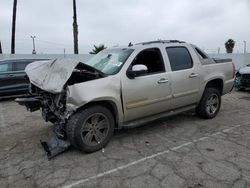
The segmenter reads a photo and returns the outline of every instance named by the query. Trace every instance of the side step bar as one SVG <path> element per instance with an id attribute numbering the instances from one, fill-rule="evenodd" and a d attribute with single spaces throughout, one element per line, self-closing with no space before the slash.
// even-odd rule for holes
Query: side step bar
<path id="1" fill-rule="evenodd" d="M 134 128 L 153 121 L 170 116 L 171 116 L 184 112 L 194 109 L 195 109 L 196 105 L 190 105 L 188 106 L 174 110 L 169 111 L 162 113 L 151 116 L 142 119 L 134 120 L 136 121 L 125 122 L 124 124 L 120 125 L 125 128 Z"/>

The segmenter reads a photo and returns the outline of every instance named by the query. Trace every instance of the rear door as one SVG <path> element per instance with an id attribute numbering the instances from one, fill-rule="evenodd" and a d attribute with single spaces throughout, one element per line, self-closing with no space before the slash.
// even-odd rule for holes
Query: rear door
<path id="1" fill-rule="evenodd" d="M 2 61 L 0 64 L 0 94 L 2 94 L 8 92 L 12 90 L 12 86 L 14 82 L 13 77 L 11 75 L 13 69 L 12 62 L 13 61 Z"/>
<path id="2" fill-rule="evenodd" d="M 199 91 L 200 76 L 198 70 L 197 64 L 195 64 L 193 59 L 187 46 L 173 46 L 171 47 L 167 47 L 166 50 L 168 58 L 171 68 L 172 72 L 171 73 L 171 86 L 173 98 L 173 100 L 171 100 L 171 106 L 172 108 L 176 108 L 185 106 L 197 103 L 197 99 Z"/>
<path id="3" fill-rule="evenodd" d="M 27 79 L 25 78 L 26 74 L 24 70 L 27 65 L 33 61 L 34 60 L 26 60 L 22 61 L 14 61 L 13 64 L 13 71 L 11 75 L 12 75 L 14 83 L 13 86 L 14 89 L 21 91 L 27 90 L 29 85 L 29 83 Z"/>

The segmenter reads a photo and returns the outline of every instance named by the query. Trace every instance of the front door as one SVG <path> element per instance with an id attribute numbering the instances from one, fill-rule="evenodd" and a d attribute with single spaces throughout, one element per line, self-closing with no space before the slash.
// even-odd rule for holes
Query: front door
<path id="1" fill-rule="evenodd" d="M 25 71 L 24 71 L 26 66 L 30 63 L 32 62 L 30 61 L 26 60 L 28 61 L 13 62 L 13 74 L 12 72 L 13 77 L 15 80 L 15 88 L 17 91 L 21 91 L 28 90 L 29 82 L 25 77 L 26 75 Z"/>
<path id="2" fill-rule="evenodd" d="M 151 48 L 142 51 L 138 54 L 132 62 L 128 69 L 132 69 L 133 65 L 145 65 L 148 69 L 147 73 L 135 77 L 131 79 L 126 75 L 122 75 L 122 95 L 124 110 L 125 117 L 125 121 L 135 120 L 140 118 L 166 111 L 170 108 L 170 102 L 171 94 L 169 73 L 166 73 L 166 69 L 163 60 L 161 52 L 158 48 Z"/>

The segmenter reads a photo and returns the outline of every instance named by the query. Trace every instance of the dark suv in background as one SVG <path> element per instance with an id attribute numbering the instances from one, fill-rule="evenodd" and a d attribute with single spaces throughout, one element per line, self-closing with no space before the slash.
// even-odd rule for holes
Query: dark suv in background
<path id="1" fill-rule="evenodd" d="M 26 77 L 25 79 L 26 74 L 24 71 L 25 67 L 30 63 L 35 62 L 33 61 L 38 61 L 47 60 L 45 59 L 12 59 L 8 60 L 1 60 L 0 63 L 0 96 L 4 96 L 8 95 L 19 94 L 24 93 L 28 91 L 29 82 Z"/>

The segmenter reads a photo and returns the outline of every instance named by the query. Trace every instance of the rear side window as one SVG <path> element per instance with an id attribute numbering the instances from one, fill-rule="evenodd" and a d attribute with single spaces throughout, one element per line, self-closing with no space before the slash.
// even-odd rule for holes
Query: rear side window
<path id="1" fill-rule="evenodd" d="M 25 68 L 30 62 L 14 62 L 14 71 L 23 71 Z"/>
<path id="2" fill-rule="evenodd" d="M 193 67 L 193 62 L 190 54 L 188 50 L 184 47 L 168 47 L 167 49 L 166 47 L 166 52 L 167 52 L 171 67 L 172 71 L 176 71 L 181 70 L 188 69 Z"/>
<path id="3" fill-rule="evenodd" d="M 2 63 L 4 64 L 0 64 L 0 72 L 3 72 L 12 71 L 12 63 Z"/>
<path id="4" fill-rule="evenodd" d="M 196 51 L 200 57 L 200 58 L 205 59 L 207 59 L 209 57 L 199 49 L 197 48 L 195 48 Z"/>

